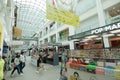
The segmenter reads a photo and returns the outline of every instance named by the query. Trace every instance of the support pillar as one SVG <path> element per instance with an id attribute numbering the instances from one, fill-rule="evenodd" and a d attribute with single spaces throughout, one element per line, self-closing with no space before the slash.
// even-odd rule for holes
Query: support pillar
<path id="1" fill-rule="evenodd" d="M 99 23 L 100 26 L 105 26 L 106 24 L 105 17 L 105 13 L 102 6 L 102 1 L 100 0 L 96 0 L 97 11 L 98 15 Z M 105 48 L 108 47 L 110 47 L 108 37 L 103 37 L 102 40 L 103 38 L 103 43 Z"/>
<path id="2" fill-rule="evenodd" d="M 76 34 L 75 33 L 75 27 L 71 26 L 69 28 L 69 36 Z M 74 47 L 74 41 L 72 39 L 69 43 L 70 47 L 70 51 L 72 49 L 73 51 Z"/>

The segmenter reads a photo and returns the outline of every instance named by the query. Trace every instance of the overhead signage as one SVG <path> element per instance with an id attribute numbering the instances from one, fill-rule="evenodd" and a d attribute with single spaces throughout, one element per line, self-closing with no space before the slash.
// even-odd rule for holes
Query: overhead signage
<path id="1" fill-rule="evenodd" d="M 120 22 L 115 22 L 117 23 L 113 23 L 102 27 L 91 30 L 86 31 L 84 32 L 73 35 L 72 35 L 68 37 L 68 40 L 78 39 L 82 38 L 86 36 L 88 36 L 92 34 L 96 34 L 103 33 L 109 31 L 120 29 Z"/>
<path id="2" fill-rule="evenodd" d="M 21 36 L 22 32 L 22 30 L 21 29 L 17 27 L 13 27 L 14 31 L 13 32 L 15 37 L 17 37 Z"/>
<path id="3" fill-rule="evenodd" d="M 71 25 L 76 27 L 80 27 L 80 21 L 79 16 L 69 11 L 59 7 L 56 5 L 55 4 L 53 0 L 47 0 L 46 9 L 47 7 L 46 11 L 46 15 L 47 19 L 55 21 L 64 23 L 65 24 Z"/>
<path id="4" fill-rule="evenodd" d="M 113 30 L 120 29 L 120 22 L 116 23 L 109 25 L 96 29 L 92 30 L 91 33 L 92 34 L 96 34 L 109 31 Z"/>

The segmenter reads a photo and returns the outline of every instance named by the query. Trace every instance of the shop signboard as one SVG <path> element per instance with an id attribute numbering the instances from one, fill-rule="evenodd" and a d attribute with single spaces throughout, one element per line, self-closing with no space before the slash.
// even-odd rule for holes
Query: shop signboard
<path id="1" fill-rule="evenodd" d="M 72 11 L 66 10 L 66 7 L 62 7 L 61 9 L 61 6 L 59 4 L 61 3 L 58 3 L 62 1 L 54 0 L 47 0 L 46 9 L 47 7 L 46 11 L 46 15 L 47 19 L 59 22 L 70 25 L 77 27 L 80 27 L 80 23 L 79 16 L 74 13 L 70 12 Z"/>
<path id="2" fill-rule="evenodd" d="M 115 30 L 120 29 L 120 22 L 118 22 L 113 24 L 112 24 L 101 27 L 93 30 L 91 30 L 91 34 L 96 34 L 105 32 Z"/>

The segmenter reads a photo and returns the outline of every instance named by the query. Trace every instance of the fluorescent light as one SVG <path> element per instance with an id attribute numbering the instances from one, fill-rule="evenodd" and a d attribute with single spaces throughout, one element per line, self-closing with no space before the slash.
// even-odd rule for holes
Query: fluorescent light
<path id="1" fill-rule="evenodd" d="M 104 34 L 103 37 L 107 37 L 114 36 L 114 34 Z"/>
<path id="2" fill-rule="evenodd" d="M 120 34 L 117 34 L 117 36 L 120 36 Z"/>
<path id="3" fill-rule="evenodd" d="M 87 38 L 92 38 L 99 37 L 97 35 L 94 35 L 90 36 L 85 37 Z"/>
<path id="4" fill-rule="evenodd" d="M 101 36 L 100 38 L 96 38 L 96 40 L 98 40 L 102 39 Z"/>
<path id="5" fill-rule="evenodd" d="M 84 41 L 79 41 L 82 42 L 86 42 Z"/>
<path id="6" fill-rule="evenodd" d="M 109 32 L 111 33 L 119 33 L 120 31 L 120 29 L 117 30 L 111 31 Z"/>
<path id="7" fill-rule="evenodd" d="M 87 38 L 83 39 L 83 41 L 87 41 L 92 40 L 90 38 Z"/>

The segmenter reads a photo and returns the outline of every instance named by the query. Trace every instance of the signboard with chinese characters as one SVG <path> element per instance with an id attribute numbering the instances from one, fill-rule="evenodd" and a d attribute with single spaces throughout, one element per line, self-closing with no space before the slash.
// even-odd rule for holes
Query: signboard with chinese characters
<path id="1" fill-rule="evenodd" d="M 47 0 L 46 3 L 47 1 L 46 6 L 47 9 L 46 10 L 46 15 L 47 19 L 55 21 L 64 23 L 65 24 L 71 25 L 76 27 L 80 27 L 80 21 L 79 16 L 74 13 L 70 12 L 72 11 L 67 10 L 62 7 L 61 9 L 60 5 L 59 7 L 57 3 L 59 2 L 56 0 Z"/>

